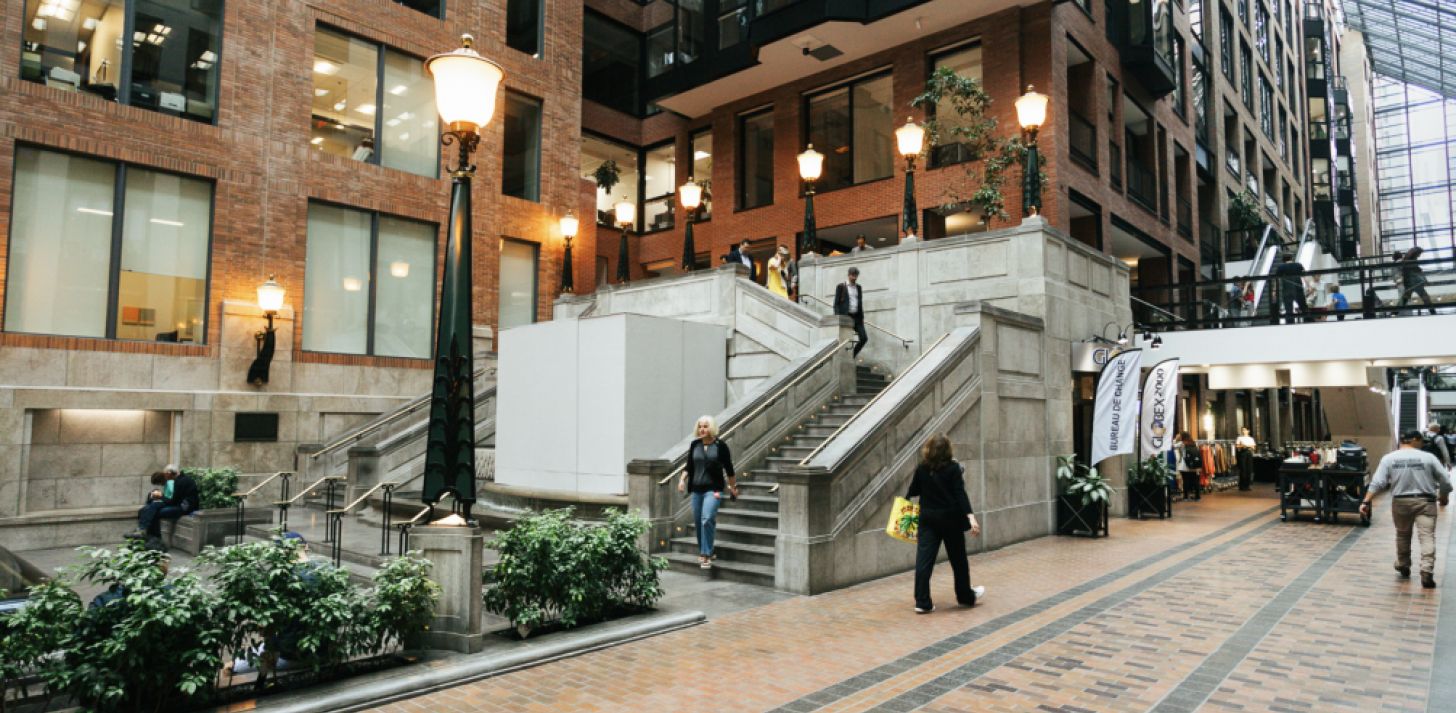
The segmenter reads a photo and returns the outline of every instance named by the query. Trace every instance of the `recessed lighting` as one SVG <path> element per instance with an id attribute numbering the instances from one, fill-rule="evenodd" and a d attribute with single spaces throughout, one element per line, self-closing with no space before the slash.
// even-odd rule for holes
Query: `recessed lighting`
<path id="1" fill-rule="evenodd" d="M 363 284 L 360 279 L 353 277 L 345 277 L 342 281 L 342 286 L 345 291 L 356 292 L 361 291 Z"/>
<path id="2" fill-rule="evenodd" d="M 84 207 L 77 208 L 77 212 L 110 217 L 113 216 L 113 211 L 108 210 Z"/>
<path id="3" fill-rule="evenodd" d="M 408 277 L 410 268 L 410 263 L 403 261 L 395 261 L 390 264 L 390 272 L 393 277 L 402 278 Z"/>
<path id="4" fill-rule="evenodd" d="M 316 60 L 314 67 L 314 72 L 326 75 L 333 75 L 337 73 L 339 69 L 339 66 L 325 60 Z"/>
<path id="5" fill-rule="evenodd" d="M 151 223 L 173 227 L 183 227 L 185 223 L 178 221 L 156 218 L 150 218 Z"/>
<path id="6" fill-rule="evenodd" d="M 321 88 L 317 88 L 313 91 L 316 97 L 322 97 L 327 95 L 331 92 L 327 89 Z"/>
<path id="7" fill-rule="evenodd" d="M 47 29 L 47 21 L 43 18 L 37 17 L 32 21 L 32 26 L 35 30 L 43 32 Z"/>
<path id="8" fill-rule="evenodd" d="M 708 152 L 700 150 L 694 151 L 694 160 L 702 160 L 706 159 L 711 158 L 711 154 Z"/>
<path id="9" fill-rule="evenodd" d="M 341 99 L 332 106 L 335 111 L 343 111 L 347 105 L 346 101 Z"/>
<path id="10" fill-rule="evenodd" d="M 355 110 L 360 113 L 367 115 L 374 115 L 376 108 L 374 104 L 364 104 L 357 107 Z"/>
<path id="11" fill-rule="evenodd" d="M 390 119 L 386 121 L 386 125 L 392 128 L 399 125 L 401 121 L 397 118 L 393 118 L 395 119 Z"/>
<path id="12" fill-rule="evenodd" d="M 411 120 L 413 116 L 412 112 L 406 111 L 399 114 L 397 118 L 402 121 L 406 121 Z"/>
<path id="13" fill-rule="evenodd" d="M 390 94 L 397 96 L 402 95 L 407 92 L 408 88 L 404 85 L 400 84 L 390 89 Z"/>
<path id="14" fill-rule="evenodd" d="M 407 141 L 411 138 L 409 133 L 404 133 L 398 136 L 398 141 Z"/>
<path id="15" fill-rule="evenodd" d="M 314 145 L 321 145 L 324 141 L 324 137 L 314 137 L 310 143 Z"/>

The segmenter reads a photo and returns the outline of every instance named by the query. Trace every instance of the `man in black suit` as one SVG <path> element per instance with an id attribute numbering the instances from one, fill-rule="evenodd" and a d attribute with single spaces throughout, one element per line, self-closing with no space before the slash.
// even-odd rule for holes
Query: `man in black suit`
<path id="1" fill-rule="evenodd" d="M 836 287 L 834 302 L 834 313 L 838 315 L 847 315 L 851 317 L 858 340 L 853 352 L 856 357 L 864 347 L 868 340 L 865 328 L 862 289 L 857 283 L 859 272 L 857 267 L 850 267 L 848 271 L 847 282 L 841 283 Z"/>
<path id="2" fill-rule="evenodd" d="M 1277 278 L 1278 296 L 1284 324 L 1292 324 L 1297 322 L 1307 322 L 1307 306 L 1303 283 L 1304 267 L 1295 258 L 1293 252 L 1284 255 L 1282 264 L 1274 267 L 1272 272 Z M 1295 316 L 1295 306 L 1298 306 L 1298 317 Z"/>

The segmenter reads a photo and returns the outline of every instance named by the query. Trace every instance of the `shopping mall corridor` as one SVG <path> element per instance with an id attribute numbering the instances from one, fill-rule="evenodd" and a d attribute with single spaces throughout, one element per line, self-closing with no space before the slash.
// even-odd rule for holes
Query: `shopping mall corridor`
<path id="1" fill-rule="evenodd" d="M 1109 539 L 1044 538 L 971 557 L 973 581 L 989 588 L 988 596 L 972 610 L 954 607 L 948 566 L 937 569 L 933 589 L 939 610 L 923 617 L 912 612 L 911 575 L 902 574 L 822 596 L 795 598 L 717 618 L 696 627 L 390 704 L 391 711 L 1049 711 L 1448 711 L 1432 701 L 1456 701 L 1456 573 L 1450 571 L 1456 544 L 1446 511 L 1438 524 L 1440 589 L 1423 591 L 1417 578 L 1399 580 L 1392 568 L 1394 549 L 1387 499 L 1381 498 L 1373 526 L 1280 521 L 1276 499 L 1263 484 L 1255 493 L 1210 494 L 1200 503 L 1179 503 L 1172 521 L 1113 521 Z M 1431 677 L 1436 660 L 1444 660 L 1446 675 Z"/>

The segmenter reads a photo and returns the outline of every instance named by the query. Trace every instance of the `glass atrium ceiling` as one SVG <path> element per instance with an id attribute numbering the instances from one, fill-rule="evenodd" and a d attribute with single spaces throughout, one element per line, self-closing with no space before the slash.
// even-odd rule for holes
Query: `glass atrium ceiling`
<path id="1" fill-rule="evenodd" d="M 1456 98 L 1456 0 L 1342 0 L 1347 24 L 1365 34 L 1375 72 L 1443 95 L 1448 98 Z"/>

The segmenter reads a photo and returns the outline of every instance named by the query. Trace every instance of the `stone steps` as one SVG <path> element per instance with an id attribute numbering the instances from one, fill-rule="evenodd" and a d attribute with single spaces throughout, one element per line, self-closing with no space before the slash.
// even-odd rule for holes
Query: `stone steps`
<path id="1" fill-rule="evenodd" d="M 696 553 L 671 552 L 664 555 L 673 570 L 688 573 L 696 573 L 708 575 L 721 580 L 745 583 L 772 588 L 775 580 L 773 565 L 749 564 L 721 559 L 715 560 L 710 570 L 703 570 L 699 565 Z"/>

